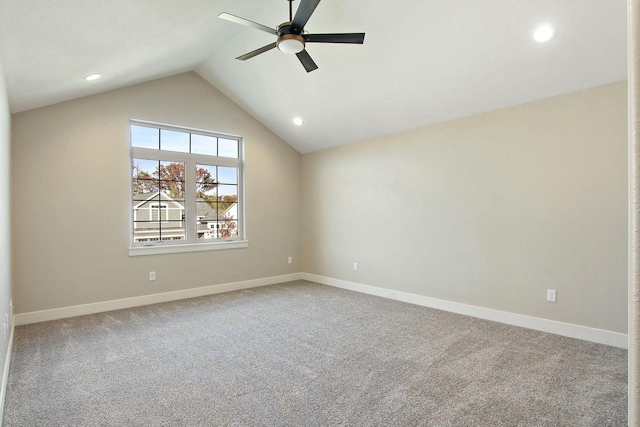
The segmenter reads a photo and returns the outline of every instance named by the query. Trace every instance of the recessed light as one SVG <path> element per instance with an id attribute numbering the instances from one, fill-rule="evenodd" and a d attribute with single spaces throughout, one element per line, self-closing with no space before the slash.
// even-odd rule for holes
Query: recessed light
<path id="1" fill-rule="evenodd" d="M 545 25 L 538 27 L 535 31 L 533 37 L 536 41 L 541 43 L 546 42 L 552 39 L 554 35 L 555 31 L 554 30 L 551 26 L 547 25 Z"/>
<path id="2" fill-rule="evenodd" d="M 293 123 L 298 126 L 300 126 L 304 123 L 301 117 L 296 117 L 293 119 Z"/>
<path id="3" fill-rule="evenodd" d="M 101 76 L 101 74 L 97 73 L 93 73 L 95 74 L 91 74 L 84 77 L 85 80 L 90 81 L 96 80 L 100 78 Z"/>

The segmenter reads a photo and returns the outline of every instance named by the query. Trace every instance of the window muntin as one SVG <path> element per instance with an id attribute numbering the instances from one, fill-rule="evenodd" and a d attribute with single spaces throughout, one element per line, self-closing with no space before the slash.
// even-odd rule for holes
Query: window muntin
<path id="1" fill-rule="evenodd" d="M 242 139 L 238 137 L 137 121 L 131 121 L 132 199 L 132 222 L 131 247 L 179 244 L 225 242 L 243 240 L 242 195 Z"/>

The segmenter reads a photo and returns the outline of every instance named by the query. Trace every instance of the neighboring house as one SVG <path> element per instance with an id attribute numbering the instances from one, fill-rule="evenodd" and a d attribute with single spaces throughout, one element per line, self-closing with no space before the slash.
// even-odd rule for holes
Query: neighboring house
<path id="1" fill-rule="evenodd" d="M 198 239 L 207 239 L 218 238 L 218 222 L 217 211 L 210 206 L 203 198 L 197 198 L 197 235 Z"/>
<path id="2" fill-rule="evenodd" d="M 198 230 L 197 228 L 198 238 L 211 239 L 227 238 L 237 236 L 237 203 L 233 204 L 218 216 L 216 216 L 218 212 L 202 199 L 197 199 L 198 213 Z"/>
<path id="3" fill-rule="evenodd" d="M 185 238 L 184 205 L 174 200 L 163 192 L 157 192 L 153 193 L 134 195 L 133 217 L 134 231 L 134 240 L 139 242 L 165 240 L 180 240 Z"/>
<path id="4" fill-rule="evenodd" d="M 185 224 L 185 208 L 183 202 L 174 200 L 168 195 L 162 192 L 134 195 L 133 217 L 134 231 L 134 241 L 139 242 L 151 241 L 184 240 L 186 235 Z M 236 229 L 237 211 L 237 202 L 218 216 L 218 212 L 214 209 L 203 199 L 199 198 L 197 202 L 197 239 L 214 239 L 230 237 L 237 235 Z"/>

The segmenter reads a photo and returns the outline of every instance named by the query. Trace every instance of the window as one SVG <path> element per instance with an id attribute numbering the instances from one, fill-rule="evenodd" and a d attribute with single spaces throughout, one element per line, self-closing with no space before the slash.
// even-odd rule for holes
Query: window
<path id="1" fill-rule="evenodd" d="M 218 133 L 138 121 L 130 121 L 131 149 L 131 244 L 130 255 L 242 247 L 247 246 L 244 234 L 242 180 L 242 138 Z"/>

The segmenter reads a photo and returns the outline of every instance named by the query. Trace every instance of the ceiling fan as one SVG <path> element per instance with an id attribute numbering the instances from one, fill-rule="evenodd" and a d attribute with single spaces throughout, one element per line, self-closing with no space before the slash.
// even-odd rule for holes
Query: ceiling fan
<path id="1" fill-rule="evenodd" d="M 277 41 L 236 58 L 243 61 L 254 57 L 277 47 L 281 51 L 287 53 L 295 53 L 308 73 L 318 68 L 318 67 L 305 49 L 306 43 L 336 43 L 363 44 L 365 33 L 310 34 L 303 29 L 321 0 L 300 0 L 300 4 L 294 17 L 292 11 L 292 0 L 287 0 L 289 4 L 289 21 L 281 24 L 275 29 L 266 26 L 240 17 L 226 13 L 219 14 L 219 18 L 260 30 L 276 36 Z"/>

